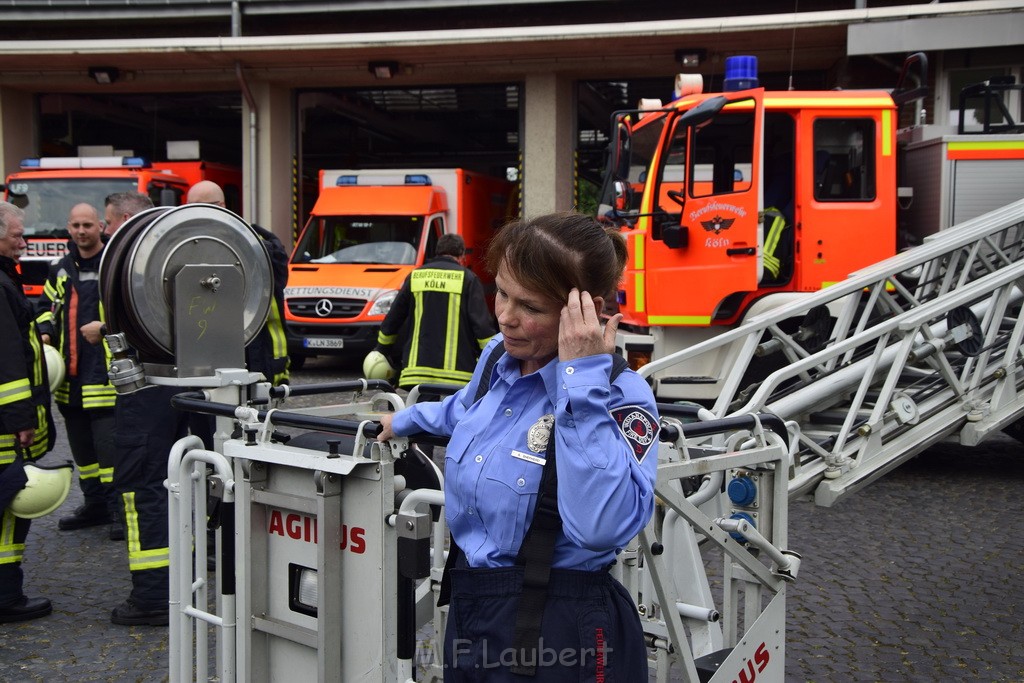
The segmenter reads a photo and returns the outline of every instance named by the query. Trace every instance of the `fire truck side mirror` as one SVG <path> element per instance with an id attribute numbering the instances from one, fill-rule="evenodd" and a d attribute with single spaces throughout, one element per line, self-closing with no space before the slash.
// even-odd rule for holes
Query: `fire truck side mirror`
<path id="1" fill-rule="evenodd" d="M 19 208 L 24 209 L 29 205 L 29 197 L 25 194 L 19 193 L 5 184 L 0 184 L 0 192 L 7 191 L 7 200 L 11 203 Z"/>
<path id="2" fill-rule="evenodd" d="M 622 181 L 614 181 L 613 192 L 614 207 L 616 211 L 625 211 L 629 209 L 632 203 L 632 187 L 628 182 Z"/>
<path id="3" fill-rule="evenodd" d="M 700 128 L 708 124 L 724 107 L 728 102 L 727 98 L 721 96 L 717 96 L 704 101 L 682 115 L 679 120 L 679 125 L 696 128 Z"/>

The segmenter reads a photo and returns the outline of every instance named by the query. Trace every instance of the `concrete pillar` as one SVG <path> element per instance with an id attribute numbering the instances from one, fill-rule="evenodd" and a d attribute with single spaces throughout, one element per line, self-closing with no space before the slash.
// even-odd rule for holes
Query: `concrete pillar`
<path id="1" fill-rule="evenodd" d="M 526 76 L 524 99 L 525 109 L 523 137 L 524 160 L 523 165 L 523 210 L 526 217 L 572 209 L 574 192 L 575 109 L 571 80 L 551 73 Z"/>
<path id="2" fill-rule="evenodd" d="M 37 138 L 37 119 L 33 94 L 29 92 L 0 87 L 0 167 L 5 175 L 18 170 L 22 158 L 38 156 L 35 146 Z"/>
<path id="3" fill-rule="evenodd" d="M 254 112 L 247 99 L 243 97 L 243 193 L 244 218 L 273 231 L 288 249 L 292 244 L 293 130 L 293 111 L 289 89 L 246 78 L 255 105 Z M 253 122 L 255 126 L 255 193 L 253 189 Z"/>

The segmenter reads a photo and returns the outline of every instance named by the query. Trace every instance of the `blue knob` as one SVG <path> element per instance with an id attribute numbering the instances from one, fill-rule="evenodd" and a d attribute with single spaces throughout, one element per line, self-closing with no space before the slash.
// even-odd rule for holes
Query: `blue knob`
<path id="1" fill-rule="evenodd" d="M 757 494 L 757 486 L 750 477 L 735 477 L 728 485 L 727 492 L 730 499 L 735 505 L 742 506 L 750 505 L 755 499 Z"/>
<path id="2" fill-rule="evenodd" d="M 744 512 L 739 512 L 731 515 L 729 519 L 743 519 L 756 528 L 756 524 L 751 516 Z M 735 540 L 742 543 L 746 542 L 746 538 L 737 532 L 731 532 L 730 536 Z"/>

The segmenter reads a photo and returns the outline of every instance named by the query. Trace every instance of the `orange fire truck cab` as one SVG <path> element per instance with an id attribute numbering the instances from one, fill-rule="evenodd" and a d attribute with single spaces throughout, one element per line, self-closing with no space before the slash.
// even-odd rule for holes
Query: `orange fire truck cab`
<path id="1" fill-rule="evenodd" d="M 617 211 L 606 205 L 605 216 L 622 219 L 632 256 L 620 294 L 620 306 L 628 324 L 701 326 L 733 324 L 755 300 L 771 292 L 814 291 L 846 277 L 850 272 L 896 253 L 895 103 L 884 91 L 765 92 L 761 88 L 715 95 L 697 94 L 682 98 L 665 109 L 646 113 L 628 130 L 632 156 L 624 176 L 617 181 L 617 204 L 633 211 Z"/>
<path id="2" fill-rule="evenodd" d="M 3 187 L 3 198 L 25 209 L 25 237 L 28 247 L 20 262 L 26 294 L 30 297 L 40 296 L 51 263 L 66 254 L 68 236 L 66 224 L 70 208 L 81 202 L 92 204 L 103 218 L 105 198 L 112 193 L 134 191 L 148 195 L 156 206 L 169 206 L 182 204 L 189 187 L 199 180 L 210 179 L 224 186 L 228 207 L 238 212 L 242 172 L 237 168 L 201 161 L 158 162 L 154 164 L 141 157 L 127 156 L 96 156 L 92 157 L 48 157 L 23 159 L 20 171 L 9 174 Z"/>
<path id="3" fill-rule="evenodd" d="M 751 316 L 803 297 L 918 243 L 929 235 L 1023 197 L 1024 139 L 1017 124 L 985 125 L 976 132 L 921 125 L 898 131 L 899 105 L 921 98 L 925 90 L 765 91 L 754 77 L 729 78 L 729 62 L 727 58 L 725 82 L 741 83 L 742 88 L 704 94 L 695 83 L 667 106 L 615 113 L 611 149 L 598 217 L 616 223 L 627 237 L 630 257 L 616 300 L 624 316 L 616 343 L 634 367 L 719 335 Z M 671 399 L 711 400 L 730 362 L 724 357 L 675 369 L 673 376 L 659 376 L 661 395 Z M 828 312 L 808 310 L 806 319 L 793 321 L 792 333 L 827 338 Z M 1000 100 L 998 89 L 1021 86 L 985 84 L 972 90 L 972 97 Z M 961 111 L 998 111 L 997 107 L 961 100 Z M 926 71 L 927 60 L 919 53 L 907 59 Z"/>

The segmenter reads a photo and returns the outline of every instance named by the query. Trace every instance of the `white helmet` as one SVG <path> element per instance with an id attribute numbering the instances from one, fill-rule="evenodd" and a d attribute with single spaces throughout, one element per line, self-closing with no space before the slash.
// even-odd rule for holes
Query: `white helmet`
<path id="1" fill-rule="evenodd" d="M 13 498 L 9 506 L 10 511 L 17 517 L 28 519 L 38 518 L 54 511 L 66 500 L 70 490 L 72 479 L 72 462 L 52 467 L 45 467 L 27 463 L 24 468 L 28 480 L 24 487 Z"/>
<path id="2" fill-rule="evenodd" d="M 391 379 L 395 373 L 394 369 L 383 354 L 377 350 L 373 350 L 366 355 L 362 366 L 364 377 L 368 379 L 385 380 Z"/>
<path id="3" fill-rule="evenodd" d="M 49 381 L 50 391 L 53 392 L 63 383 L 65 376 L 65 364 L 64 359 L 60 352 L 54 347 L 48 344 L 43 344 L 43 354 L 47 369 Z"/>

